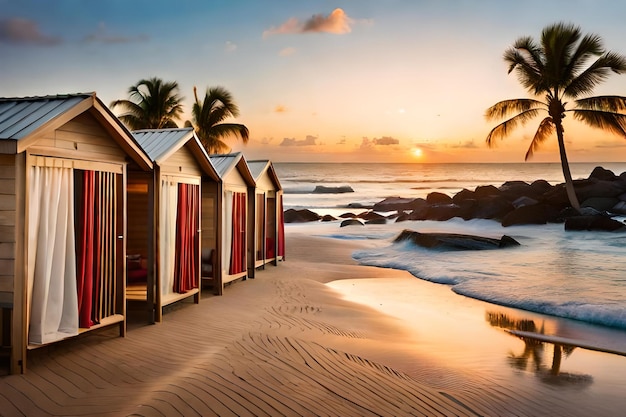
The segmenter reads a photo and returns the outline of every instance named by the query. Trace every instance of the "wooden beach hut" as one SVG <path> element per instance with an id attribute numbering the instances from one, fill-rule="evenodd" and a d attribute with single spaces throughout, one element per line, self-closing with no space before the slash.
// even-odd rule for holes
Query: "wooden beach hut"
<path id="1" fill-rule="evenodd" d="M 247 163 L 243 155 L 238 152 L 224 155 L 210 155 L 210 160 L 219 175 L 221 182 L 216 205 L 220 214 L 218 225 L 216 246 L 217 250 L 217 261 L 213 276 L 215 293 L 221 295 L 225 285 L 234 281 L 247 278 L 248 272 L 248 264 L 247 260 L 251 249 L 248 245 L 248 235 L 251 231 L 253 219 L 250 218 L 250 214 L 248 194 L 255 184 Z"/>
<path id="2" fill-rule="evenodd" d="M 120 336 L 126 333 L 125 273 L 126 233 L 126 187 L 128 162 L 132 161 L 139 169 L 149 171 L 153 166 L 128 131 L 95 94 L 83 94 L 19 98 L 0 98 L 0 298 L 3 339 L 9 334 L 11 349 L 11 373 L 25 372 L 28 350 L 108 325 L 119 325 Z"/>
<path id="3" fill-rule="evenodd" d="M 129 209 L 128 245 L 127 252 L 128 273 L 127 300 L 146 301 L 150 322 L 162 320 L 163 308 L 170 304 L 194 296 L 194 303 L 199 301 L 200 291 L 201 201 L 202 187 L 206 186 L 210 192 L 215 193 L 220 178 L 209 161 L 208 156 L 195 134 L 193 128 L 142 130 L 132 132 L 135 139 L 153 163 L 154 169 L 148 176 L 137 170 L 129 171 L 128 189 Z M 204 212 L 205 220 L 211 223 L 216 223 L 217 211 L 209 206 Z"/>
<path id="4" fill-rule="evenodd" d="M 250 193 L 250 206 L 253 207 L 254 231 L 249 237 L 249 245 L 252 249 L 252 255 L 249 259 L 249 277 L 253 278 L 256 268 L 262 268 L 270 262 L 275 265 L 284 257 L 284 224 L 282 204 L 283 191 L 280 182 L 273 165 L 270 160 L 256 160 L 247 162 L 255 183 L 254 191 Z"/>

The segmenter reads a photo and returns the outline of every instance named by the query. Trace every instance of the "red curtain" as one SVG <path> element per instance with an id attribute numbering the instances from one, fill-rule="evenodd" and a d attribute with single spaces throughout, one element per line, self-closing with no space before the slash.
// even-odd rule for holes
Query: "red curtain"
<path id="1" fill-rule="evenodd" d="M 232 275 L 246 271 L 246 193 L 241 193 L 233 192 L 232 230 L 231 255 L 229 274 Z"/>
<path id="2" fill-rule="evenodd" d="M 199 185 L 179 183 L 178 188 L 177 221 L 176 230 L 176 246 L 174 280 L 174 291 L 178 293 L 184 293 L 194 288 L 198 288 L 198 280 L 199 272 L 198 268 L 199 262 L 198 246 L 199 242 L 198 236 L 199 220 Z"/>
<path id="3" fill-rule="evenodd" d="M 279 212 L 278 238 L 278 256 L 285 257 L 285 243 L 284 220 L 283 197 L 284 196 L 280 195 L 279 206 L 278 208 Z"/>
<path id="4" fill-rule="evenodd" d="M 116 197 L 116 185 L 115 174 L 92 171 L 82 171 L 80 175 L 82 179 L 82 186 L 76 186 L 81 203 L 77 217 L 79 224 L 78 231 L 77 264 L 77 287 L 79 318 L 79 327 L 88 328 L 95 324 L 99 323 L 102 318 L 115 314 L 115 233 L 116 219 L 115 215 Z"/>
<path id="5" fill-rule="evenodd" d="M 80 211 L 77 218 L 80 223 L 78 230 L 79 234 L 77 260 L 78 264 L 77 277 L 78 306 L 79 310 L 79 327 L 84 328 L 90 328 L 93 324 L 91 317 L 93 297 L 94 267 L 94 252 L 93 248 L 94 236 L 95 192 L 95 171 L 82 171 L 82 187 Z"/>

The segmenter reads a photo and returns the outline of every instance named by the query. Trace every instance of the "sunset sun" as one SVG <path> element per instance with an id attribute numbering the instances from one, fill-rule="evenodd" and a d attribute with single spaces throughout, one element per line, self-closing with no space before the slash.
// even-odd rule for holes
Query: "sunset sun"
<path id="1" fill-rule="evenodd" d="M 423 152 L 421 148 L 414 148 L 412 151 L 414 157 L 415 157 L 419 158 L 423 156 Z"/>

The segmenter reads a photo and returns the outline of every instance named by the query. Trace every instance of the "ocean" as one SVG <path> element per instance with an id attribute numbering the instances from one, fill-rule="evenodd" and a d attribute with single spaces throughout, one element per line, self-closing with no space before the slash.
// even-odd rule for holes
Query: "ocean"
<path id="1" fill-rule="evenodd" d="M 423 221 L 389 222 L 385 225 L 339 227 L 339 220 L 327 235 L 339 239 L 362 239 L 368 241 L 368 247 L 353 254 L 354 259 L 363 264 L 409 271 L 417 278 L 445 285 L 458 294 L 499 305 L 578 321 L 595 326 L 626 330 L 626 233 L 565 232 L 562 224 L 504 227 L 492 220 L 464 220 L 457 218 L 445 222 Z M 319 214 L 339 215 L 346 212 L 359 213 L 367 206 L 391 196 L 417 198 L 437 190 L 452 196 L 463 188 L 474 190 L 479 185 L 502 185 L 505 181 L 520 180 L 530 182 L 541 178 L 555 185 L 564 181 L 559 163 L 487 164 L 398 164 L 276 163 L 275 167 L 283 187 L 285 208 L 307 208 Z M 392 243 L 394 239 L 404 228 L 424 232 L 445 232 L 471 234 L 499 238 L 506 233 L 521 243 L 520 247 L 489 251 L 435 251 L 421 248 L 410 243 Z M 597 165 L 619 174 L 626 171 L 626 163 L 577 163 L 571 165 L 573 179 L 586 178 Z M 335 187 L 352 187 L 353 193 L 312 193 L 316 186 Z"/>

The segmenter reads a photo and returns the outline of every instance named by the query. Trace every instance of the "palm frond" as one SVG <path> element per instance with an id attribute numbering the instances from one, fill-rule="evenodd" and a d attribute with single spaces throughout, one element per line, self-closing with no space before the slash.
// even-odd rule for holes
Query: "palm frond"
<path id="1" fill-rule="evenodd" d="M 577 100 L 575 102 L 577 109 L 602 111 L 613 112 L 618 112 L 626 110 L 626 97 L 622 96 L 596 96 Z"/>
<path id="2" fill-rule="evenodd" d="M 538 109 L 530 109 L 519 114 L 501 123 L 492 129 L 488 135 L 486 141 L 489 147 L 493 146 L 496 140 L 505 138 L 509 134 L 518 126 L 521 125 L 523 126 L 527 122 L 538 115 L 539 111 Z"/>
<path id="3" fill-rule="evenodd" d="M 566 69 L 566 74 L 571 74 L 573 80 L 587 65 L 587 61 L 592 58 L 601 56 L 605 52 L 602 39 L 598 35 L 592 34 L 588 34 L 583 37 L 575 51 L 572 55 L 568 66 Z"/>
<path id="4" fill-rule="evenodd" d="M 619 74 L 626 72 L 626 57 L 616 53 L 609 52 L 599 58 L 574 79 L 570 82 L 565 91 L 566 95 L 574 98 L 584 94 L 588 94 L 592 92 L 595 86 L 606 80 L 612 72 Z"/>
<path id="5" fill-rule="evenodd" d="M 537 130 L 533 138 L 525 156 L 525 161 L 526 161 L 533 156 L 534 152 L 538 150 L 541 144 L 550 136 L 554 133 L 555 129 L 554 123 L 552 117 L 546 117 L 541 121 Z"/>
<path id="6" fill-rule="evenodd" d="M 509 64 L 508 73 L 515 71 L 519 82 L 528 90 L 536 94 L 537 86 L 541 81 L 541 76 L 543 69 L 543 59 L 538 48 L 534 43 L 531 38 L 519 38 L 512 47 L 506 50 L 503 56 L 505 62 Z"/>
<path id="7" fill-rule="evenodd" d="M 624 114 L 606 111 L 590 110 L 581 110 L 577 109 L 573 110 L 574 118 L 585 123 L 589 126 L 609 131 L 622 137 L 626 138 L 626 115 Z"/>
<path id="8" fill-rule="evenodd" d="M 499 120 L 509 116 L 510 114 L 524 112 L 531 109 L 537 109 L 546 107 L 545 103 L 532 99 L 512 99 L 499 102 L 487 109 L 485 113 L 485 118 L 488 120 Z"/>

